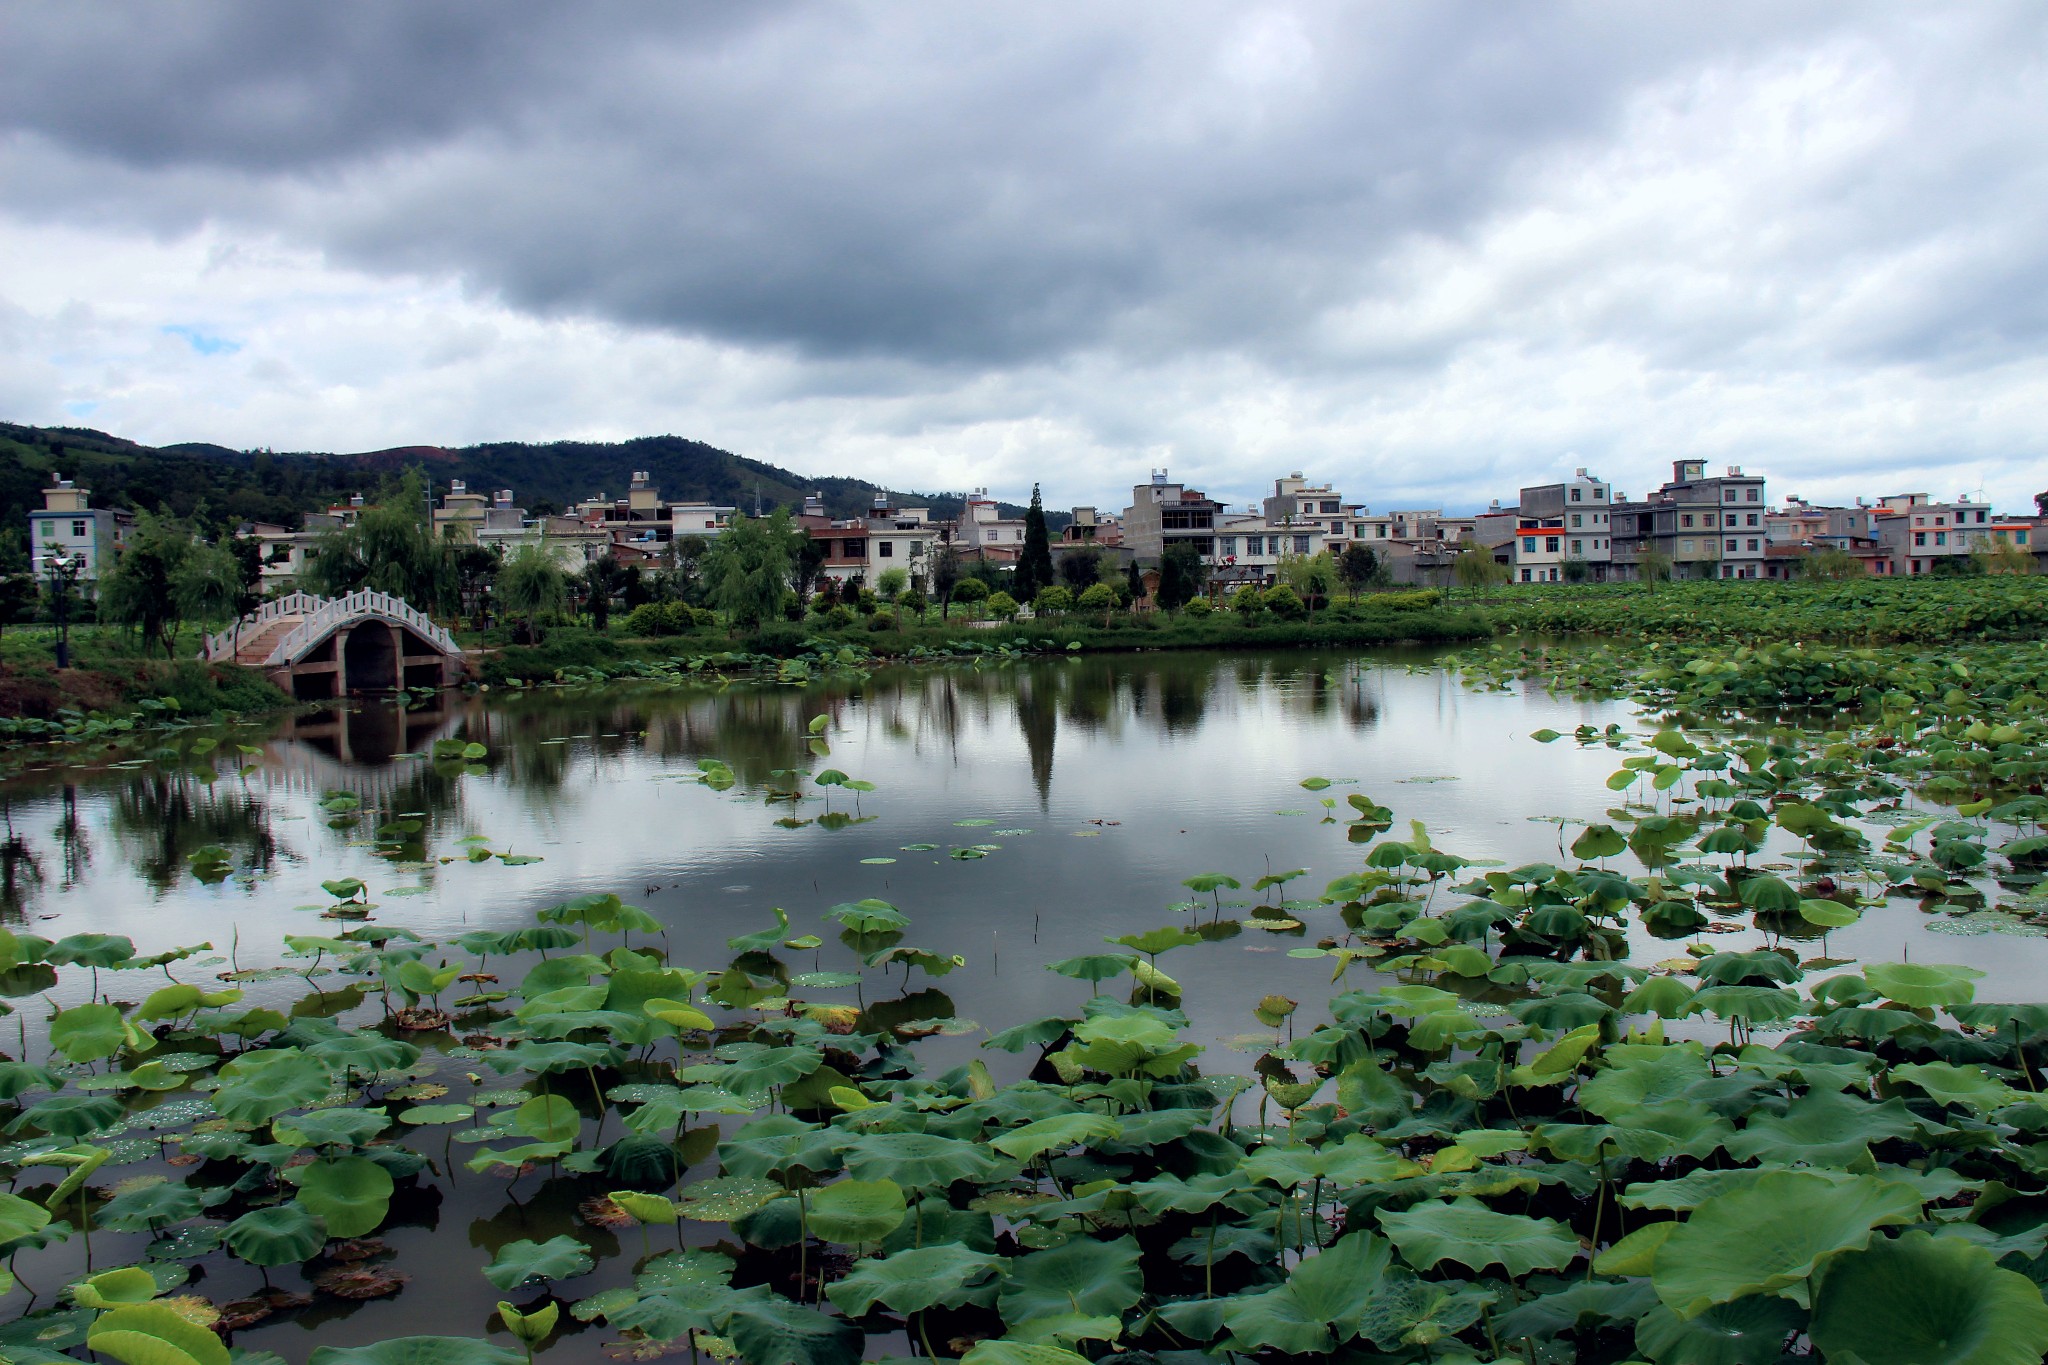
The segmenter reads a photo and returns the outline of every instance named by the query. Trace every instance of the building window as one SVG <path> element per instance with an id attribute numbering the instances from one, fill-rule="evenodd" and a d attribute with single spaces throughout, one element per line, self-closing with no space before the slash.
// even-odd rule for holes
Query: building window
<path id="1" fill-rule="evenodd" d="M 1545 551 L 1548 553 L 1557 553 L 1560 548 L 1561 538 L 1556 536 L 1549 536 L 1545 538 Z"/>
<path id="2" fill-rule="evenodd" d="M 71 533 L 74 538 L 84 538 L 87 533 L 87 522 L 80 520 L 74 520 L 71 525 Z"/>
<path id="3" fill-rule="evenodd" d="M 1301 555 L 1307 555 L 1310 551 L 1311 538 L 1306 535 L 1297 535 L 1293 537 L 1294 553 Z"/>
<path id="4" fill-rule="evenodd" d="M 878 543 L 878 557 L 893 557 L 894 541 L 885 540 Z"/>
<path id="5" fill-rule="evenodd" d="M 1235 556 L 1235 537 L 1221 537 L 1218 541 L 1218 553 L 1224 556 Z"/>
<path id="6" fill-rule="evenodd" d="M 1720 576 L 1724 579 L 1728 579 L 1733 576 L 1732 567 L 1725 564 L 1721 566 Z"/>
<path id="7" fill-rule="evenodd" d="M 1559 575 L 1559 570 L 1553 566 L 1548 572 L 1549 581 L 1554 582 L 1558 581 Z"/>
<path id="8" fill-rule="evenodd" d="M 1265 551 L 1265 542 L 1263 537 L 1254 536 L 1246 538 L 1246 555 L 1263 555 Z"/>
<path id="9" fill-rule="evenodd" d="M 1737 491 L 1731 488 L 1724 491 L 1724 502 L 1733 502 L 1737 500 Z"/>
<path id="10" fill-rule="evenodd" d="M 1578 513 L 1573 513 L 1571 517 L 1571 527 L 1578 528 L 1582 526 L 1582 515 Z"/>
<path id="11" fill-rule="evenodd" d="M 1759 524 L 1759 516 L 1755 513 L 1747 514 L 1746 525 L 1750 527 L 1757 527 Z"/>
<path id="12" fill-rule="evenodd" d="M 1593 499 L 1598 500 L 1605 496 L 1603 489 L 1598 486 L 1594 486 L 1591 491 L 1591 495 Z"/>
<path id="13" fill-rule="evenodd" d="M 1681 514 L 1680 522 L 1683 527 L 1691 528 L 1694 524 L 1694 518 L 1692 514 Z"/>
<path id="14" fill-rule="evenodd" d="M 1747 501 L 1755 502 L 1760 501 L 1760 489 L 1753 487 L 1747 490 Z"/>
<path id="15" fill-rule="evenodd" d="M 1571 553 L 1575 556 L 1583 555 L 1583 542 L 1575 538 L 1572 542 Z"/>
<path id="16" fill-rule="evenodd" d="M 1914 532 L 1914 543 L 1916 547 L 1924 547 L 1927 543 L 1927 533 L 1923 531 Z"/>
<path id="17" fill-rule="evenodd" d="M 1375 527 L 1375 532 L 1376 538 L 1386 538 L 1388 534 L 1388 529 L 1386 525 L 1380 524 Z"/>
<path id="18" fill-rule="evenodd" d="M 1321 511 L 1325 514 L 1335 514 L 1341 511 L 1339 503 L 1335 501 L 1324 501 L 1321 505 Z"/>
<path id="19" fill-rule="evenodd" d="M 1759 543 L 1758 539 L 1752 538 L 1747 540 L 1747 549 L 1751 552 L 1757 552 L 1759 548 Z"/>
<path id="20" fill-rule="evenodd" d="M 1725 548 L 1727 552 L 1735 552 L 1738 548 L 1738 542 L 1732 539 L 1725 542 Z"/>
<path id="21" fill-rule="evenodd" d="M 1947 542 L 1947 533 L 1938 531 L 1935 534 L 1935 542 L 1936 546 L 1946 546 Z"/>
<path id="22" fill-rule="evenodd" d="M 1521 581 L 1527 583 L 1532 581 L 1532 570 L 1527 567 L 1521 568 Z"/>
<path id="23" fill-rule="evenodd" d="M 1694 553 L 1696 548 L 1695 540 L 1690 539 L 1685 539 L 1680 542 L 1681 554 L 1690 555 Z"/>
<path id="24" fill-rule="evenodd" d="M 1570 490 L 1570 500 L 1574 502 L 1578 502 L 1582 500 L 1581 489 L 1574 487 Z"/>

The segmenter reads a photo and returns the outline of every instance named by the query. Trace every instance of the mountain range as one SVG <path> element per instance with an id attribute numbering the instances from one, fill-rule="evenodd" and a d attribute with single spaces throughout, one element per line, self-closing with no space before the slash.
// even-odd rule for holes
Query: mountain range
<path id="1" fill-rule="evenodd" d="M 42 507 L 42 487 L 60 474 L 90 489 L 97 506 L 169 511 L 219 528 L 250 520 L 296 525 L 302 516 L 359 494 L 370 496 L 409 467 L 421 468 L 439 496 L 454 479 L 481 493 L 509 487 L 516 503 L 532 512 L 558 511 L 594 495 L 622 497 L 634 472 L 645 471 L 666 500 L 704 500 L 751 511 L 799 506 L 806 494 L 817 493 L 835 518 L 862 515 L 884 491 L 895 506 L 926 506 L 937 520 L 958 516 L 964 495 L 888 489 L 853 477 L 803 475 L 687 438 L 664 434 L 615 442 L 497 442 L 461 447 L 409 446 L 359 453 L 285 452 L 233 449 L 203 442 L 151 447 L 90 428 L 29 426 L 0 422 L 0 528 L 21 529 L 27 512 Z M 1057 533 L 1070 514 L 1048 510 L 1048 525 Z M 1004 517 L 1022 517 L 1023 505 L 999 502 Z"/>

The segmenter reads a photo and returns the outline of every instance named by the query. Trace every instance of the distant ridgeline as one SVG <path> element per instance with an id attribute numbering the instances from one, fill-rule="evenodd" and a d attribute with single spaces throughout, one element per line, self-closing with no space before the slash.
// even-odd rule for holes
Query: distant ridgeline
<path id="1" fill-rule="evenodd" d="M 419 465 L 442 493 L 450 479 L 464 480 L 472 490 L 511 488 L 519 506 L 560 510 L 598 493 L 623 497 L 632 472 L 644 469 L 668 501 L 694 499 L 752 510 L 799 506 L 806 493 L 818 492 L 835 518 L 865 514 L 879 489 L 871 483 L 844 477 L 812 478 L 688 439 L 664 435 L 621 442 L 494 443 L 458 448 L 415 446 L 352 454 L 239 451 L 200 442 L 153 448 L 87 428 L 39 428 L 0 422 L 0 529 L 22 528 L 28 512 L 43 506 L 42 489 L 59 473 L 90 489 L 96 506 L 155 510 L 163 506 L 182 518 L 199 513 L 216 527 L 254 520 L 296 526 L 300 517 L 360 493 L 373 497 L 384 479 Z M 951 520 L 963 509 L 961 494 L 889 493 L 895 506 L 929 506 L 934 519 Z M 1003 517 L 1023 517 L 1023 505 L 1001 503 Z M 1057 533 L 1067 514 L 1047 512 L 1048 523 Z"/>

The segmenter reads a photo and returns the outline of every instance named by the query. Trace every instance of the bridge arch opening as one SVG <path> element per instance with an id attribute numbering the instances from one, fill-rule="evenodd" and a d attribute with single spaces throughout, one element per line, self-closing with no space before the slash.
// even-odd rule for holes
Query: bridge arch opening
<path id="1" fill-rule="evenodd" d="M 361 623 L 350 629 L 342 648 L 342 663 L 347 691 L 353 692 L 395 690 L 401 686 L 399 646 L 397 642 L 398 630 L 385 622 L 373 620 Z"/>

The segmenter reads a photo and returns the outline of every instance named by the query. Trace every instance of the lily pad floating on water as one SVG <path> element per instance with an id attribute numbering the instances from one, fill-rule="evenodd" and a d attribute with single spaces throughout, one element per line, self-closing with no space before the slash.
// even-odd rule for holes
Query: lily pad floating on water
<path id="1" fill-rule="evenodd" d="M 864 858 L 859 861 L 864 865 L 889 865 L 898 862 L 894 857 L 879 856 Z"/>
<path id="2" fill-rule="evenodd" d="M 911 851 L 916 852 L 933 851 L 941 847 L 935 843 L 913 843 L 902 847 L 902 851 Z"/>
<path id="3" fill-rule="evenodd" d="M 996 823 L 991 819 L 981 818 L 960 819 L 953 822 L 956 827 L 977 827 L 990 826 Z"/>

